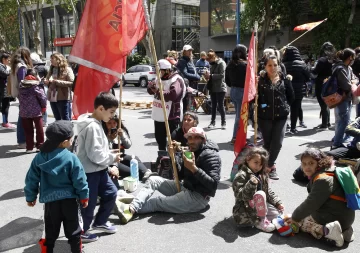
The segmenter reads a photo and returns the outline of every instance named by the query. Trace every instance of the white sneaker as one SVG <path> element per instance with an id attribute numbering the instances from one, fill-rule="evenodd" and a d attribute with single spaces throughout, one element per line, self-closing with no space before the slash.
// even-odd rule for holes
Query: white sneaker
<path id="1" fill-rule="evenodd" d="M 344 240 L 340 223 L 337 221 L 336 221 L 326 224 L 326 227 L 329 231 L 328 235 L 324 236 L 326 238 L 335 241 L 337 247 L 342 247 L 344 243 Z"/>
<path id="2" fill-rule="evenodd" d="M 353 228 L 351 227 L 347 229 L 348 230 L 343 231 L 343 235 L 344 241 L 349 242 L 350 242 L 354 241 L 354 237 Z"/>
<path id="3" fill-rule="evenodd" d="M 255 226 L 258 229 L 268 233 L 271 232 L 272 232 L 276 229 L 275 225 L 270 222 L 270 221 L 266 219 L 268 218 L 263 219 L 263 220 L 256 223 Z"/>

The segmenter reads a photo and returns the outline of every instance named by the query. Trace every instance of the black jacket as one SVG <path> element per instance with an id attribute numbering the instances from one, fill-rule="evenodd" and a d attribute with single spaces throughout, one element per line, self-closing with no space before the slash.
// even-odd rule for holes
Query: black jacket
<path id="1" fill-rule="evenodd" d="M 247 63 L 244 61 L 240 61 L 239 63 L 235 63 L 231 60 L 225 71 L 225 81 L 227 85 L 227 86 L 232 87 L 244 88 L 246 73 Z"/>
<path id="2" fill-rule="evenodd" d="M 192 191 L 196 191 L 205 197 L 210 196 L 214 197 L 217 189 L 218 184 L 220 180 L 221 164 L 221 159 L 219 153 L 219 149 L 217 144 L 210 140 L 207 140 L 205 144 L 198 151 L 194 152 L 195 157 L 195 161 L 198 171 L 194 174 L 189 170 L 185 168 L 181 168 L 184 170 L 184 177 L 183 186 Z"/>
<path id="3" fill-rule="evenodd" d="M 315 67 L 313 71 L 312 72 L 317 75 L 316 79 L 315 80 L 316 86 L 322 87 L 323 82 L 324 80 L 332 75 L 332 65 L 333 65 L 332 61 L 328 60 L 328 58 L 326 57 L 321 57 L 317 62 Z"/>
<path id="4" fill-rule="evenodd" d="M 178 71 L 181 75 L 182 77 L 187 79 L 191 82 L 194 81 L 198 81 L 200 80 L 200 76 L 197 73 L 195 66 L 188 56 L 182 56 L 184 57 L 180 58 L 176 66 L 176 67 Z"/>
<path id="5" fill-rule="evenodd" d="M 263 74 L 265 75 L 260 76 L 258 86 L 258 118 L 265 120 L 280 120 L 287 119 L 290 109 L 289 105 L 293 102 L 294 98 L 294 93 L 292 85 L 290 79 L 281 78 L 276 85 L 272 84 L 270 79 L 267 76 L 267 74 Z"/>
<path id="6" fill-rule="evenodd" d="M 7 78 L 10 74 L 10 71 L 8 71 L 6 66 L 4 64 L 0 63 L 0 102 L 5 97 L 7 97 L 7 88 L 6 84 L 7 82 Z"/>
<path id="7" fill-rule="evenodd" d="M 300 54 L 297 48 L 293 47 L 288 47 L 285 52 L 283 59 L 283 63 L 285 66 L 287 74 L 288 74 L 292 76 L 292 82 L 291 82 L 294 90 L 295 98 L 296 99 L 302 99 L 303 97 L 306 93 L 306 82 L 308 82 L 310 78 L 310 71 L 305 63 L 301 58 Z"/>
<path id="8" fill-rule="evenodd" d="M 40 78 L 45 78 L 47 76 L 48 72 L 48 71 L 45 66 L 45 63 L 36 63 L 38 64 L 34 64 L 34 69 L 37 71 Z"/>
<path id="9" fill-rule="evenodd" d="M 184 132 L 182 128 L 183 127 L 180 127 L 176 129 L 171 133 L 171 139 L 173 140 L 181 143 L 181 146 L 187 146 L 187 140 L 184 136 Z"/>

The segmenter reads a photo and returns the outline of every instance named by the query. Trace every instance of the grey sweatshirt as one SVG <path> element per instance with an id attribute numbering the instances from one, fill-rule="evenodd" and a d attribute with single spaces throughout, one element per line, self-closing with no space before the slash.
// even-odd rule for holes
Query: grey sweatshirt
<path id="1" fill-rule="evenodd" d="M 109 149 L 108 140 L 106 136 L 102 127 L 101 122 L 93 118 L 86 118 L 86 119 L 78 123 L 78 130 L 79 132 L 77 142 L 77 155 L 81 162 L 84 168 L 86 173 L 91 173 L 107 169 L 107 167 L 113 164 L 116 157 L 116 154 L 111 153 Z"/>

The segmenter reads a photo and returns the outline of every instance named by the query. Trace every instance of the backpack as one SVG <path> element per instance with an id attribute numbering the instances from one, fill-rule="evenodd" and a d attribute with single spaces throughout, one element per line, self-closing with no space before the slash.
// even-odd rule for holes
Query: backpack
<path id="1" fill-rule="evenodd" d="M 334 70 L 331 76 L 325 81 L 323 85 L 321 94 L 322 98 L 326 104 L 330 109 L 334 108 L 346 99 L 346 93 L 339 88 L 338 84 L 337 75 L 336 77 L 337 70 L 344 68 L 340 66 L 339 66 L 334 69 Z"/>
<path id="2" fill-rule="evenodd" d="M 172 180 L 174 179 L 173 170 L 171 159 L 168 152 L 166 151 L 161 150 L 159 151 L 158 152 L 158 156 L 156 161 L 156 165 L 157 171 L 159 175 L 160 176 L 167 179 Z M 178 176 L 180 181 L 183 177 L 183 171 L 180 164 L 182 163 L 181 159 L 182 153 L 180 152 L 176 152 L 175 155 L 175 160 L 176 166 L 178 170 Z"/>
<path id="3" fill-rule="evenodd" d="M 325 176 L 329 176 L 336 177 L 343 189 L 345 194 L 345 198 L 338 196 L 334 195 L 330 195 L 330 198 L 336 200 L 340 201 L 345 202 L 347 203 L 347 207 L 353 210 L 360 210 L 360 190 L 358 182 L 356 177 L 350 167 L 336 167 L 335 173 L 327 172 L 319 174 L 314 178 L 313 182 L 314 182 L 321 177 Z"/>

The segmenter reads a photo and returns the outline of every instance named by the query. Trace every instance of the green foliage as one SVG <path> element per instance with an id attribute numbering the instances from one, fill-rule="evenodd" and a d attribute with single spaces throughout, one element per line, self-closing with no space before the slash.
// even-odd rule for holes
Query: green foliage
<path id="1" fill-rule="evenodd" d="M 16 0 L 10 0 L 1 2 L 0 7 L 0 34 L 3 38 L 3 40 L 0 39 L 0 48 L 4 47 L 3 48 L 8 51 L 14 51 L 18 47 L 20 43 L 19 38 L 19 31 L 18 12 L 18 8 Z"/>
<path id="2" fill-rule="evenodd" d="M 144 56 L 137 53 L 127 56 L 127 69 L 133 66 L 140 64 L 150 64 L 150 58 L 148 56 Z"/>
<path id="3" fill-rule="evenodd" d="M 211 27 L 211 35 L 214 35 L 228 33 L 226 28 L 235 28 L 235 21 L 234 22 L 234 27 L 228 27 L 228 19 L 232 20 L 235 14 L 235 10 L 232 8 L 235 6 L 230 4 L 234 1 L 230 0 L 211 0 L 210 3 L 211 12 L 210 16 L 211 20 L 210 19 Z"/>

